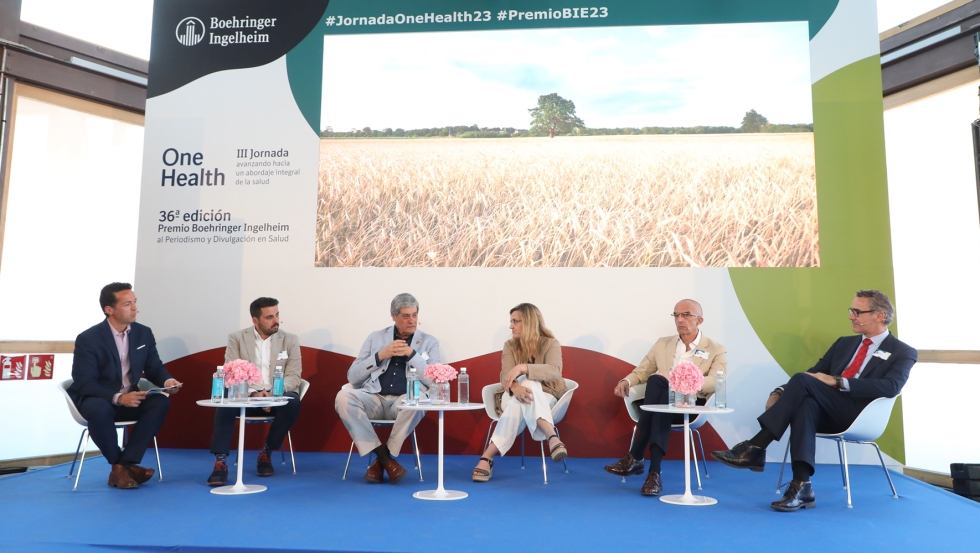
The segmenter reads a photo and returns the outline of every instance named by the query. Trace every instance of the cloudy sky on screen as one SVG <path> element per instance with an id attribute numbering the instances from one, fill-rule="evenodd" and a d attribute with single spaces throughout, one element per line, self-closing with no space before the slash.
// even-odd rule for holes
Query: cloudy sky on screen
<path id="1" fill-rule="evenodd" d="M 754 109 L 774 123 L 812 123 L 807 23 L 800 22 L 711 25 L 364 35 L 337 35 L 325 36 L 322 125 L 341 132 L 367 127 L 408 129 L 460 125 L 529 128 L 528 109 L 535 106 L 539 95 L 555 93 L 574 102 L 587 127 L 625 127 L 719 125 L 739 126 L 746 111 Z"/>

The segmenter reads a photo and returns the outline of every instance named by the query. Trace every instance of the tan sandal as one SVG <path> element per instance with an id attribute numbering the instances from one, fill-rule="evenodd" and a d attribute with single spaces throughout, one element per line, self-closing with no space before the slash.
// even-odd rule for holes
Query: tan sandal
<path id="1" fill-rule="evenodd" d="M 555 446 L 550 448 L 550 454 L 553 461 L 558 462 L 562 461 L 568 456 L 567 450 L 564 444 L 560 440 Z M 550 442 L 550 438 L 558 438 L 558 435 L 553 434 L 546 439 Z"/>
<path id="2" fill-rule="evenodd" d="M 473 482 L 486 482 L 490 480 L 492 476 L 492 471 L 494 462 L 491 458 L 481 457 L 480 460 L 482 461 L 486 461 L 490 467 L 490 471 L 478 467 L 473 469 L 472 478 Z"/>

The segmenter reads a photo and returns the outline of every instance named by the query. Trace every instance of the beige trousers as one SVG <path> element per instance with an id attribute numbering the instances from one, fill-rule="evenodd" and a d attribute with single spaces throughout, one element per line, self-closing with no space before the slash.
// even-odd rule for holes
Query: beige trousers
<path id="1" fill-rule="evenodd" d="M 404 441 L 419 423 L 426 412 L 420 411 L 400 410 L 395 407 L 405 399 L 406 395 L 397 396 L 372 393 L 357 389 L 343 389 L 338 392 L 335 402 L 335 408 L 357 447 L 360 455 L 364 456 L 371 452 L 381 444 L 371 420 L 393 420 L 394 424 L 386 444 L 393 458 L 398 456 Z"/>

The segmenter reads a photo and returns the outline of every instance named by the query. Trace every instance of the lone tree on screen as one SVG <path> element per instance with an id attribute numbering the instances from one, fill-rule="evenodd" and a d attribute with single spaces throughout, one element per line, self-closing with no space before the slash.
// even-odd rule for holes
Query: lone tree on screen
<path id="1" fill-rule="evenodd" d="M 556 93 L 539 96 L 537 107 L 528 109 L 532 118 L 531 132 L 543 134 L 546 132 L 550 138 L 554 138 L 556 134 L 566 134 L 572 132 L 577 128 L 584 128 L 584 122 L 575 115 L 576 108 L 572 101 L 562 98 Z"/>
<path id="2" fill-rule="evenodd" d="M 749 110 L 743 118 L 740 129 L 744 133 L 756 133 L 760 132 L 761 128 L 765 126 L 769 123 L 767 118 L 757 112 L 753 109 Z"/>

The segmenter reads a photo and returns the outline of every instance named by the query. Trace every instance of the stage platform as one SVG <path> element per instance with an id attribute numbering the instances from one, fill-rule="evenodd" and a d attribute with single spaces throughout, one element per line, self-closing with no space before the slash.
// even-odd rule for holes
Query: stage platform
<path id="1" fill-rule="evenodd" d="M 179 551 L 183 552 L 336 551 L 393 552 L 490 551 L 513 549 L 528 551 L 646 551 L 690 553 L 707 549 L 726 552 L 869 552 L 973 551 L 980 545 L 980 504 L 893 472 L 900 499 L 893 499 L 880 467 L 852 466 L 854 509 L 848 509 L 837 465 L 820 466 L 813 479 L 818 508 L 794 513 L 772 512 L 778 464 L 768 464 L 764 474 L 735 470 L 710 461 L 701 493 L 718 499 L 717 506 L 681 507 L 638 495 L 644 477 L 629 477 L 626 482 L 601 470 L 610 459 L 568 458 L 569 473 L 549 460 L 549 485 L 543 485 L 540 457 L 528 457 L 522 471 L 519 457 L 509 456 L 498 461 L 491 483 L 470 482 L 469 474 L 478 459 L 474 456 L 446 456 L 445 487 L 470 493 L 467 499 L 443 502 L 416 500 L 412 492 L 436 488 L 436 456 L 422 456 L 425 481 L 420 483 L 409 454 L 399 457 L 411 472 L 398 485 L 364 483 L 365 460 L 355 457 L 346 481 L 341 478 L 347 454 L 297 453 L 298 475 L 274 458 L 278 473 L 271 479 L 254 475 L 255 452 L 246 452 L 246 483 L 268 485 L 265 493 L 235 497 L 212 495 L 205 483 L 214 458 L 204 450 L 161 450 L 165 482 L 154 479 L 137 490 L 118 490 L 107 487 L 108 467 L 101 457 L 87 460 L 77 492 L 73 492 L 67 464 L 1 479 L 0 550 L 22 552 Z M 663 474 L 665 494 L 683 493 L 683 463 L 665 460 Z M 144 461 L 151 465 L 152 448 Z"/>

